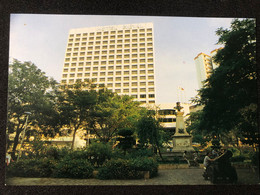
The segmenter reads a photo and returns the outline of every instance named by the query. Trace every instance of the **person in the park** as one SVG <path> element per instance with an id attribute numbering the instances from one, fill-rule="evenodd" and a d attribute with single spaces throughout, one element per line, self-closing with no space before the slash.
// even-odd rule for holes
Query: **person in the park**
<path id="1" fill-rule="evenodd" d="M 7 153 L 6 158 L 6 165 L 8 166 L 12 160 L 11 157 L 10 153 Z"/>
<path id="2" fill-rule="evenodd" d="M 197 150 L 194 154 L 194 161 L 197 167 L 198 166 L 199 166 L 198 160 L 199 156 L 198 152 Z"/>
<path id="3" fill-rule="evenodd" d="M 203 164 L 206 168 L 207 170 L 207 168 L 210 164 L 213 160 L 214 162 L 214 159 L 209 158 L 213 155 L 212 154 L 211 152 L 207 152 L 206 156 L 205 156 Z"/>
<path id="4" fill-rule="evenodd" d="M 207 180 L 208 178 L 208 168 L 211 163 L 212 162 L 216 159 L 212 159 L 209 157 L 212 157 L 212 153 L 211 152 L 207 152 L 205 157 L 204 160 L 203 164 L 205 169 L 205 173 L 204 171 L 203 175 Z"/>
<path id="5" fill-rule="evenodd" d="M 190 163 L 187 157 L 187 151 L 184 151 L 183 155 L 184 161 L 185 159 L 190 167 Z"/>

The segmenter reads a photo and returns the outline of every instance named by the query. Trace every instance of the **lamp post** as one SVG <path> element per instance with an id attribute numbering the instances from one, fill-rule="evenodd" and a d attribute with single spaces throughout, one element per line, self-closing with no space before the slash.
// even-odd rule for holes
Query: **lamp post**
<path id="1" fill-rule="evenodd" d="M 31 116 L 31 112 L 25 112 L 23 113 L 27 115 L 24 127 L 22 134 L 22 137 L 21 144 L 18 156 L 17 160 L 18 162 L 21 155 L 21 151 L 23 144 L 26 131 L 28 120 L 30 114 Z"/>

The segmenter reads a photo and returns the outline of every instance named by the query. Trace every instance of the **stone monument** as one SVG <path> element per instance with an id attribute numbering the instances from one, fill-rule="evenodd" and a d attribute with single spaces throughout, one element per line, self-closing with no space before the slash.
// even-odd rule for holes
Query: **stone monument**
<path id="1" fill-rule="evenodd" d="M 175 133 L 173 137 L 173 152 L 183 152 L 185 151 L 190 152 L 194 151 L 194 148 L 192 146 L 192 136 L 187 133 L 184 121 L 184 112 L 180 112 L 183 107 L 181 107 L 180 102 L 176 102 L 176 107 L 174 107 L 176 110 L 176 128 Z"/>

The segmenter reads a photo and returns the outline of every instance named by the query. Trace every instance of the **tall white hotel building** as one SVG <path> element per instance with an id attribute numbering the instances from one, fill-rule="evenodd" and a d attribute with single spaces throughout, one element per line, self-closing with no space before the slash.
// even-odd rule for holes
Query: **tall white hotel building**
<path id="1" fill-rule="evenodd" d="M 223 48 L 218 48 L 220 49 L 216 49 L 212 51 L 211 51 L 210 55 L 208 55 L 204 53 L 199 53 L 194 59 L 196 67 L 197 75 L 198 86 L 200 90 L 203 87 L 205 80 L 209 78 L 212 74 L 214 69 L 220 66 L 213 61 L 213 56 L 215 56 L 218 51 L 219 50 Z"/>
<path id="2" fill-rule="evenodd" d="M 142 23 L 138 24 L 133 24 L 93 27 L 89 28 L 71 29 L 69 32 L 68 42 L 65 57 L 61 83 L 64 84 L 73 84 L 78 80 L 85 81 L 90 80 L 98 85 L 104 85 L 110 90 L 119 94 L 124 94 L 132 96 L 138 101 L 145 103 L 155 103 L 155 88 L 154 65 L 154 48 L 153 25 L 152 23 Z"/>

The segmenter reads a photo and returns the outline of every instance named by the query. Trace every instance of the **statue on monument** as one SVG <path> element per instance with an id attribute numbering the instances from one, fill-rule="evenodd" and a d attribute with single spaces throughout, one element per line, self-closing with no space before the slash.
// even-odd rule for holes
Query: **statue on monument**
<path id="1" fill-rule="evenodd" d="M 186 151 L 192 151 L 194 150 L 192 146 L 192 136 L 187 133 L 184 120 L 184 112 L 181 111 L 183 108 L 180 103 L 181 102 L 177 102 L 175 107 L 173 108 L 177 110 L 176 113 L 176 128 L 175 133 L 173 137 L 173 142 L 174 146 L 173 147 L 173 151 L 177 151 L 181 152 Z"/>

